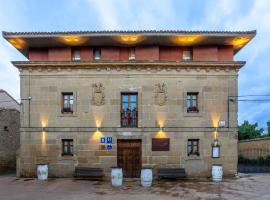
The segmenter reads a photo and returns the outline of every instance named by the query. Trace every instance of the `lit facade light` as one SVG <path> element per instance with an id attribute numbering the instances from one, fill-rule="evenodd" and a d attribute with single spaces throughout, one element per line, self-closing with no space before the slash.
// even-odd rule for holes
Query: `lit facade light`
<path id="1" fill-rule="evenodd" d="M 243 46 L 251 40 L 251 38 L 249 37 L 238 37 L 233 39 L 232 39 L 231 43 L 230 41 L 231 45 L 232 45 L 236 48 L 241 48 L 239 47 Z"/>
<path id="2" fill-rule="evenodd" d="M 71 35 L 69 36 L 63 36 L 58 38 L 58 40 L 66 44 L 71 45 L 80 45 L 84 43 L 87 39 L 80 36 Z"/>
<path id="3" fill-rule="evenodd" d="M 145 37 L 141 36 L 142 35 L 132 34 L 128 34 L 126 35 L 122 35 L 113 37 L 113 39 L 114 39 L 121 43 L 126 44 L 137 44 L 143 40 L 144 40 Z"/>
<path id="4" fill-rule="evenodd" d="M 123 42 L 132 43 L 137 42 L 139 37 L 138 35 L 124 35 L 120 36 L 120 37 Z"/>
<path id="5" fill-rule="evenodd" d="M 176 44 L 183 45 L 192 45 L 196 43 L 197 42 L 202 40 L 202 36 L 194 35 L 180 35 L 178 36 L 173 36 L 171 40 Z"/>
<path id="6" fill-rule="evenodd" d="M 11 44 L 16 48 L 18 49 L 22 49 L 26 46 L 26 42 L 22 39 L 20 38 L 13 38 L 8 40 L 10 43 Z"/>

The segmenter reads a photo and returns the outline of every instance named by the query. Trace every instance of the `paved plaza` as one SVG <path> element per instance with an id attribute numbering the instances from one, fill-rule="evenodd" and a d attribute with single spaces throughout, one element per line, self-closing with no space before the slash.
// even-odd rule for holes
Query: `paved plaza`
<path id="1" fill-rule="evenodd" d="M 33 199 L 40 200 L 49 200 L 53 199 L 58 200 L 66 200 L 70 199 L 79 200 L 93 199 L 104 200 L 138 199 L 143 200 L 189 199 L 194 199 L 198 200 L 207 199 L 228 199 L 232 200 L 251 199 L 270 200 L 270 192 L 269 188 L 270 182 L 270 175 L 266 175 L 249 177 L 237 179 L 226 179 L 223 183 L 218 184 L 208 181 L 172 181 L 168 182 L 164 181 L 158 182 L 154 182 L 153 187 L 147 189 L 140 186 L 139 181 L 125 181 L 123 187 L 119 188 L 112 187 L 108 181 L 101 182 L 97 181 L 88 181 L 68 179 L 51 179 L 47 181 L 39 181 L 36 179 L 19 179 L 12 175 L 0 175 L 0 194 L 1 200 L 29 200 Z"/>

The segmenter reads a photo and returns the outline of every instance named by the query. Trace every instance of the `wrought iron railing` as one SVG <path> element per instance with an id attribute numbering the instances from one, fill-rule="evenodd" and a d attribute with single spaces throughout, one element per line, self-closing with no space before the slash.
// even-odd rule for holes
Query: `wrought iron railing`
<path id="1" fill-rule="evenodd" d="M 137 127 L 138 116 L 138 112 L 136 110 L 130 111 L 132 110 L 127 110 L 125 111 L 121 111 L 121 127 Z"/>

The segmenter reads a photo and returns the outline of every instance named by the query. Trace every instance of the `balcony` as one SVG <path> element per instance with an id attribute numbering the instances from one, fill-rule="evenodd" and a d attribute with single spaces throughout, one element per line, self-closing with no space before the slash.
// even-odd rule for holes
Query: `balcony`
<path id="1" fill-rule="evenodd" d="M 128 109 L 124 111 L 121 111 L 121 127 L 126 128 L 131 128 L 138 127 L 138 111 L 136 110 L 130 110 Z"/>

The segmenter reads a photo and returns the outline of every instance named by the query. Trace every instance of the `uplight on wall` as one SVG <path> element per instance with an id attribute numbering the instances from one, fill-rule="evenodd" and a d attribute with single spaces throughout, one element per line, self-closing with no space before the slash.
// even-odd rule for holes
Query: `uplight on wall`
<path id="1" fill-rule="evenodd" d="M 158 132 L 155 134 L 155 138 L 167 138 L 167 134 L 165 133 L 163 129 L 165 128 L 161 127 L 160 127 Z"/>
<path id="2" fill-rule="evenodd" d="M 104 137 L 103 133 L 99 130 L 101 128 L 97 127 L 96 131 L 94 132 L 92 136 L 92 140 L 93 140 L 99 143 L 101 137 Z"/>

